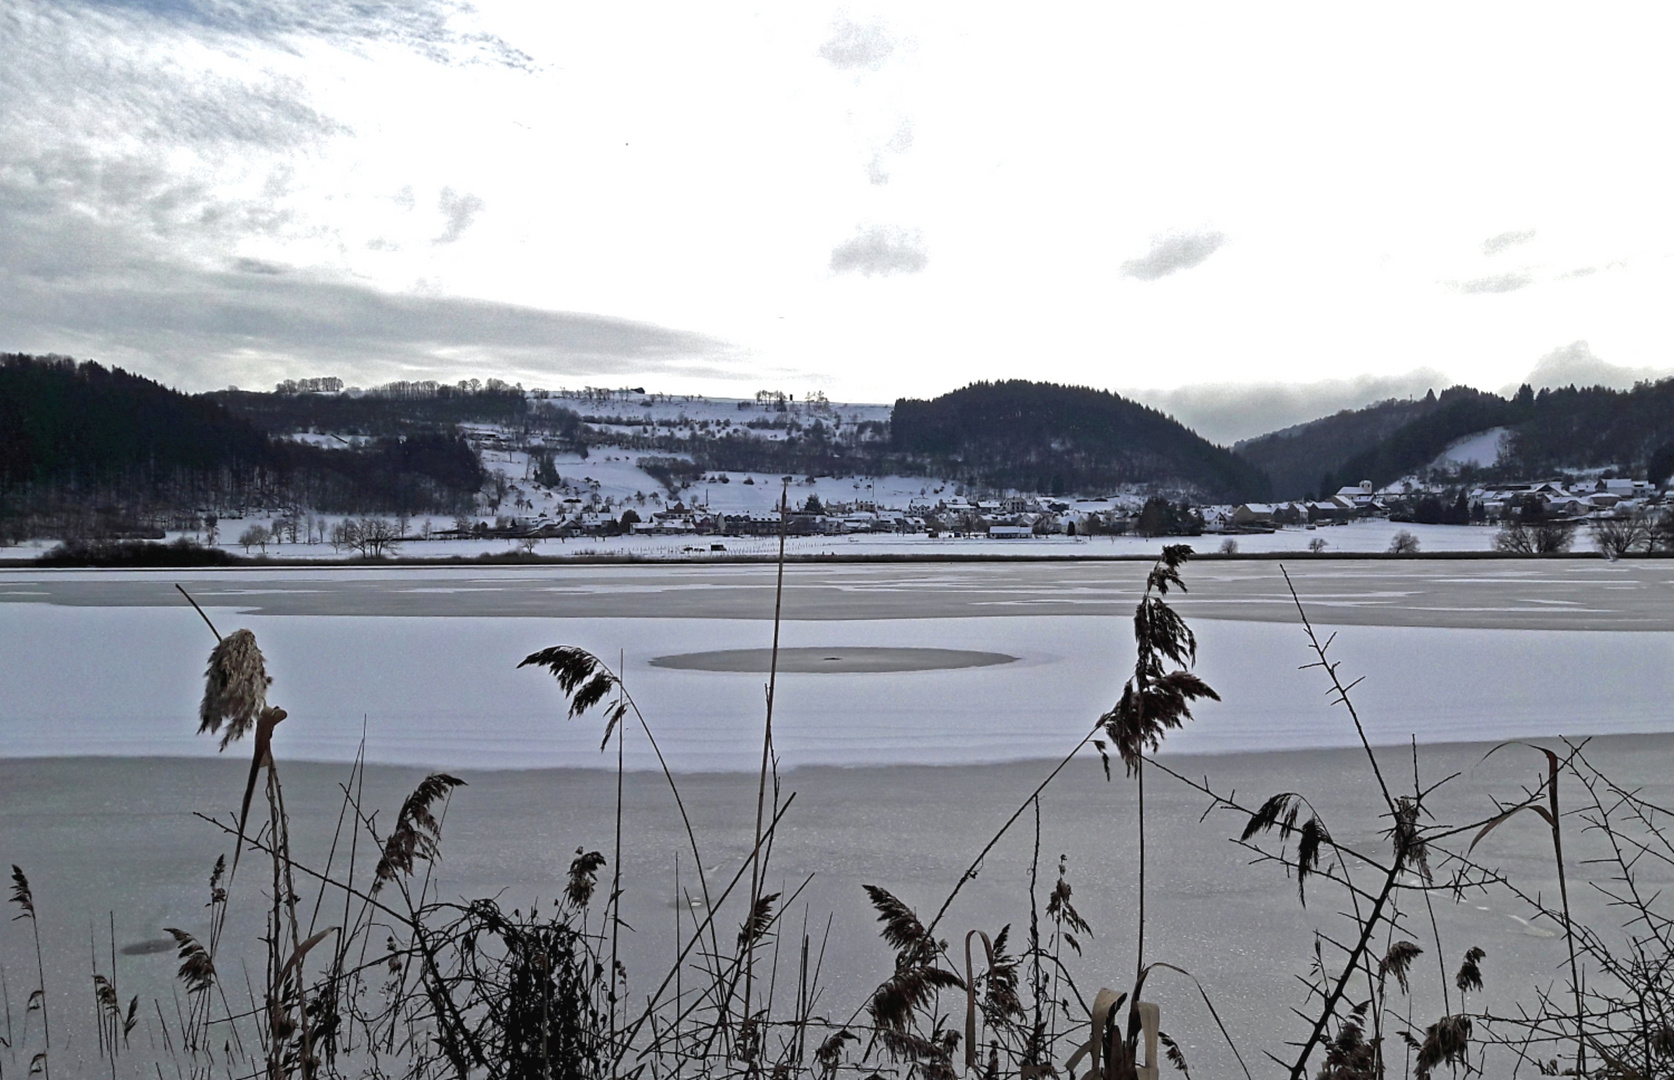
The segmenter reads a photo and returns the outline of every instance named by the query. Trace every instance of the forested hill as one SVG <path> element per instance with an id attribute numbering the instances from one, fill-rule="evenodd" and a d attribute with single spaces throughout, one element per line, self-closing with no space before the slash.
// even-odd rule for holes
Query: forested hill
<path id="1" fill-rule="evenodd" d="M 247 422 L 232 416 L 213 402 L 184 395 L 126 371 L 62 358 L 0 355 L 0 490 L 27 484 L 141 482 L 179 472 L 256 469 L 272 463 L 267 437 Z"/>
<path id="2" fill-rule="evenodd" d="M 1425 468 L 1454 441 L 1477 432 L 1513 422 L 1514 404 L 1497 396 L 1459 385 L 1420 400 L 1388 400 L 1357 410 L 1346 410 L 1325 418 L 1240 443 L 1233 449 L 1242 457 L 1263 469 L 1273 481 L 1274 496 L 1284 499 L 1333 493 L 1338 487 L 1368 479 L 1380 485 Z"/>
<path id="3" fill-rule="evenodd" d="M 1272 476 L 1275 497 L 1292 498 L 1332 492 L 1343 485 L 1370 479 L 1377 487 L 1408 476 L 1422 476 L 1439 456 L 1458 440 L 1498 427 L 1509 430 L 1501 462 L 1482 472 L 1504 478 L 1534 478 L 1573 469 L 1614 468 L 1662 482 L 1674 471 L 1674 378 L 1624 391 L 1599 387 L 1532 390 L 1526 386 L 1510 399 L 1462 386 L 1416 401 L 1390 401 L 1343 413 L 1240 443 L 1235 452 Z"/>
<path id="4" fill-rule="evenodd" d="M 1196 435 L 1165 414 L 1106 391 L 1018 380 L 977 383 L 931 400 L 899 399 L 891 416 L 891 448 L 929 470 L 980 485 L 1055 493 L 1090 492 L 1120 484 L 1146 484 L 1189 488 L 1210 499 L 1259 499 L 1269 494 L 1269 480 L 1257 467 Z"/>
<path id="5" fill-rule="evenodd" d="M 1333 415 L 1236 443 L 1234 452 L 1264 470 L 1272 481 L 1274 495 L 1284 500 L 1318 492 L 1322 475 L 1341 468 L 1353 456 L 1373 449 L 1405 425 L 1435 409 L 1436 400 L 1433 394 L 1422 400 L 1391 399 L 1354 410 L 1345 409 Z"/>
<path id="6" fill-rule="evenodd" d="M 209 396 L 189 396 L 120 369 L 66 358 L 0 354 L 0 517 L 64 519 L 94 513 L 123 522 L 207 508 L 308 506 L 329 512 L 444 511 L 467 506 L 485 477 L 472 448 L 450 430 L 378 439 L 357 450 L 330 450 L 274 439 L 247 419 L 234 415 Z"/>

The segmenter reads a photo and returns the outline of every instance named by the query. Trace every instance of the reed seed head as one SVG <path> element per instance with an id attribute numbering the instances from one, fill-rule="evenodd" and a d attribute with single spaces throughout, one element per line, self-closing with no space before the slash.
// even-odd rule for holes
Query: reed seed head
<path id="1" fill-rule="evenodd" d="M 250 731 L 266 706 L 266 691 L 272 680 L 266 673 L 264 661 L 253 632 L 240 628 L 222 639 L 211 652 L 206 673 L 205 693 L 200 708 L 200 733 L 220 733 L 224 721 L 228 725 L 220 741 L 221 750 Z"/>

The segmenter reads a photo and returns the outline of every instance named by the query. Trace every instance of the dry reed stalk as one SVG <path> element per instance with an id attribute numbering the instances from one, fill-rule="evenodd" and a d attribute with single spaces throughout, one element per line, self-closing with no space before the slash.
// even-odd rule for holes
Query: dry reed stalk
<path id="1" fill-rule="evenodd" d="M 1585 1075 L 1587 1042 L 1581 984 L 1577 959 L 1574 927 L 1571 916 L 1563 854 L 1559 790 L 1560 761 L 1557 754 L 1550 749 L 1527 743 L 1513 742 L 1498 744 L 1487 752 L 1483 760 L 1505 746 L 1522 745 L 1538 751 L 1548 760 L 1548 775 L 1543 783 L 1548 799 L 1548 806 L 1544 808 L 1533 801 L 1540 793 L 1538 788 L 1531 800 L 1508 809 L 1483 826 L 1472 841 L 1467 854 L 1496 827 L 1524 809 L 1534 813 L 1546 821 L 1551 834 L 1561 899 L 1562 922 L 1568 955 L 1576 1032 L 1576 1070 L 1578 1075 Z"/>
<path id="2" fill-rule="evenodd" d="M 761 901 L 761 884 L 764 868 L 761 863 L 762 831 L 768 773 L 772 748 L 772 726 L 776 692 L 776 679 L 781 627 L 786 538 L 788 518 L 788 494 L 789 476 L 782 479 L 779 539 L 776 572 L 775 603 L 769 679 L 766 692 L 766 705 L 755 823 L 755 840 L 752 859 L 752 876 L 749 911 L 755 912 Z M 744 1011 L 747 1020 L 752 1014 L 752 998 L 754 967 L 754 938 L 746 944 Z"/>
<path id="3" fill-rule="evenodd" d="M 627 1054 L 639 1030 L 650 1021 L 663 994 L 674 980 L 692 950 L 701 939 L 703 932 L 711 929 L 720 909 L 751 865 L 756 853 L 749 852 L 729 883 L 716 899 L 715 906 L 708 909 L 696 932 L 677 956 L 674 963 L 657 988 L 647 999 L 646 1007 L 635 1024 L 624 1032 L 616 1047 L 617 1063 Z M 771 837 L 795 800 L 794 791 L 785 801 L 764 829 L 764 840 Z M 700 1003 L 695 1002 L 678 1015 L 677 1022 L 685 1019 Z"/>
<path id="4" fill-rule="evenodd" d="M 693 826 L 678 784 L 645 717 L 617 673 L 594 654 L 575 646 L 554 646 L 526 656 L 517 667 L 541 666 L 552 672 L 561 690 L 569 699 L 568 717 L 573 719 L 599 703 L 614 690 L 619 696 L 618 702 L 606 710 L 606 729 L 601 751 L 607 746 L 611 734 L 629 710 L 633 713 L 652 748 L 673 797 L 693 856 L 704 905 L 711 908 L 711 897 L 705 868 Z M 714 954 L 719 955 L 719 939 L 712 934 L 710 943 Z"/>
<path id="5" fill-rule="evenodd" d="M 19 906 L 20 914 L 14 917 L 14 921 L 27 919 L 31 925 L 37 960 L 37 989 L 30 994 L 26 1006 L 25 1030 L 27 1034 L 27 1013 L 37 1007 L 41 1013 L 45 1049 L 31 1058 L 29 1072 L 33 1076 L 37 1063 L 46 1080 L 50 1080 L 50 1061 L 48 1055 L 51 1049 L 50 1023 L 44 976 L 44 961 L 35 904 L 28 879 L 18 865 L 12 864 L 13 881 L 11 901 Z"/>

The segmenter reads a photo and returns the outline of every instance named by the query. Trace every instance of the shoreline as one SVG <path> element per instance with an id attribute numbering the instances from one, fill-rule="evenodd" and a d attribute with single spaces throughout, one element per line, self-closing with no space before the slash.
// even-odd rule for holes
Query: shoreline
<path id="1" fill-rule="evenodd" d="M 680 557 L 623 552 L 552 556 L 516 553 L 425 557 L 331 558 L 231 557 L 233 561 L 162 565 L 136 565 L 88 561 L 56 563 L 42 562 L 40 556 L 11 560 L 0 554 L 0 573 L 23 571 L 122 571 L 172 573 L 184 570 L 232 572 L 269 569 L 318 569 L 344 571 L 371 569 L 438 568 L 490 569 L 527 567 L 612 566 L 694 567 L 724 565 L 776 565 L 777 555 L 726 552 Z M 1519 555 L 1490 550 L 1436 551 L 1409 553 L 1334 551 L 1315 553 L 1304 550 L 1229 553 L 1193 550 L 1191 562 L 1271 562 L 1295 559 L 1311 563 L 1340 562 L 1387 562 L 1504 561 L 1534 564 L 1571 561 L 1656 562 L 1674 559 L 1674 551 L 1631 554 L 1608 560 L 1596 550 Z M 786 565 L 967 563 L 1149 563 L 1157 560 L 1157 553 L 1059 554 L 957 552 L 785 553 Z M 1191 546 L 1202 537 L 1158 538 Z"/>
<path id="2" fill-rule="evenodd" d="M 804 776 L 927 771 L 931 772 L 1041 769 L 1043 775 L 1062 762 L 1069 749 L 1060 754 L 979 761 L 830 764 L 818 763 L 788 765 L 777 772 L 782 781 Z M 240 777 L 248 770 L 248 757 L 238 753 L 239 743 L 224 753 L 184 754 L 78 754 L 0 755 L 0 769 L 27 763 L 38 765 L 102 764 L 233 766 Z M 1538 734 L 1504 739 L 1474 739 L 1416 743 L 1419 754 L 1454 755 L 1536 741 L 1580 745 L 1607 744 L 1613 752 L 1626 742 L 1667 742 L 1674 753 L 1674 729 L 1666 731 L 1605 732 L 1575 736 Z M 1363 761 L 1365 752 L 1359 744 L 1227 750 L 1217 748 L 1170 750 L 1165 743 L 1163 752 L 1146 757 L 1166 764 L 1188 760 L 1195 767 L 1218 760 L 1230 762 L 1258 759 L 1266 762 L 1343 755 Z M 452 765 L 456 771 L 506 777 L 567 776 L 592 779 L 616 775 L 614 760 L 597 765 Z M 689 778 L 699 782 L 758 778 L 759 768 L 753 764 L 749 768 L 672 770 L 676 783 Z M 351 769 L 352 761 L 309 757 L 281 757 L 281 764 L 312 769 Z M 445 770 L 442 766 L 367 761 L 366 769 L 415 775 Z M 625 777 L 663 780 L 661 767 L 629 763 L 622 770 Z M 1411 757 L 1411 741 L 1374 741 L 1370 742 L 1374 753 L 1395 752 Z M 1097 753 L 1088 742 L 1076 755 L 1077 760 L 1097 764 Z"/>

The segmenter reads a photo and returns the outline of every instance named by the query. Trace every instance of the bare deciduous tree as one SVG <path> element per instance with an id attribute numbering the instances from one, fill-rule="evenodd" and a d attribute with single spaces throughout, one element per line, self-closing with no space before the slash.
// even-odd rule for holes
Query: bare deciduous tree
<path id="1" fill-rule="evenodd" d="M 1652 535 L 1651 522 L 1648 516 L 1640 510 L 1625 515 L 1595 520 L 1592 524 L 1592 531 L 1595 544 L 1600 552 L 1613 560 L 1641 550 L 1648 550 L 1651 544 Z"/>
<path id="2" fill-rule="evenodd" d="M 265 554 L 266 545 L 272 537 L 268 528 L 260 524 L 254 524 L 243 530 L 237 541 L 244 549 L 247 554 L 253 546 L 259 546 Z"/>

